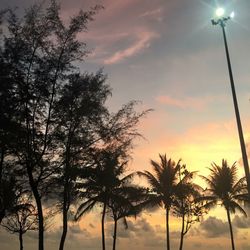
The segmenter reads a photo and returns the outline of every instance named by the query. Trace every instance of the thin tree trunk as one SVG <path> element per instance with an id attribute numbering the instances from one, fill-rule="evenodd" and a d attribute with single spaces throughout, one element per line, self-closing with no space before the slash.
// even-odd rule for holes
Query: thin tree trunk
<path id="1" fill-rule="evenodd" d="M 0 183 L 1 185 L 3 170 L 4 156 L 5 149 L 4 151 L 4 149 L 2 146 L 1 151 L 0 166 Z"/>
<path id="2" fill-rule="evenodd" d="M 42 208 L 41 199 L 39 195 L 38 196 L 34 194 L 35 199 L 36 201 L 38 212 L 38 217 L 39 233 L 39 248 L 37 249 L 42 250 L 44 250 L 44 224 L 43 220 L 44 220 L 43 216 L 43 212 Z M 38 191 L 37 192 L 38 194 Z"/>
<path id="3" fill-rule="evenodd" d="M 3 188 L 1 187 L 2 181 L 3 168 L 4 156 L 4 150 L 2 146 L 1 150 L 1 154 L 0 167 L 0 188 Z M 5 208 L 2 208 L 0 211 L 0 225 L 2 220 L 5 216 Z M 2 195 L 1 193 L 0 195 Z"/>
<path id="4" fill-rule="evenodd" d="M 5 209 L 2 209 L 0 212 L 0 225 L 2 221 L 2 220 L 5 216 Z"/>
<path id="5" fill-rule="evenodd" d="M 116 242 L 117 232 L 117 219 L 114 219 L 114 228 L 113 243 L 113 250 L 115 250 L 116 246 Z"/>
<path id="6" fill-rule="evenodd" d="M 64 171 L 64 180 L 63 199 L 63 230 L 60 242 L 59 250 L 63 250 L 67 234 L 68 224 L 68 212 L 70 205 L 70 189 L 69 185 L 70 180 L 69 176 L 70 166 L 70 157 L 71 139 L 71 132 L 70 133 L 69 131 L 68 138 L 66 148 L 66 163 Z M 70 131 L 71 131 L 71 127 L 70 126 Z"/>
<path id="7" fill-rule="evenodd" d="M 23 234 L 22 230 L 19 230 L 19 238 L 20 250 L 23 250 Z"/>
<path id="8" fill-rule="evenodd" d="M 105 250 L 105 233 L 104 224 L 105 220 L 106 208 L 106 202 L 104 202 L 104 204 L 102 216 L 102 224 L 101 222 L 102 226 L 101 224 L 102 228 L 102 249 Z"/>
<path id="9" fill-rule="evenodd" d="M 35 183 L 31 172 L 29 168 L 28 171 L 28 173 L 30 186 L 36 203 L 38 215 L 38 237 L 39 235 L 38 248 L 40 250 L 44 250 L 44 225 L 43 210 L 41 200 L 41 198 L 39 194 L 38 189 Z"/>
<path id="10" fill-rule="evenodd" d="M 169 210 L 170 210 L 168 206 L 166 209 L 166 236 L 167 250 L 170 250 L 170 244 L 169 229 Z"/>
<path id="11" fill-rule="evenodd" d="M 63 250 L 64 249 L 64 245 L 66 238 L 68 226 L 67 221 L 68 223 L 68 207 L 67 202 L 68 204 L 67 193 L 68 191 L 66 185 L 64 187 L 64 193 L 63 210 L 63 230 L 60 242 L 59 250 Z"/>
<path id="12" fill-rule="evenodd" d="M 184 213 L 182 216 L 182 226 L 180 239 L 180 243 L 179 250 L 182 250 L 183 248 L 184 234 L 185 219 Z"/>
<path id="13" fill-rule="evenodd" d="M 232 250 L 235 250 L 235 248 L 233 234 L 232 226 L 231 221 L 229 209 L 225 209 L 227 210 L 227 216 L 230 230 L 231 242 L 232 246 Z"/>

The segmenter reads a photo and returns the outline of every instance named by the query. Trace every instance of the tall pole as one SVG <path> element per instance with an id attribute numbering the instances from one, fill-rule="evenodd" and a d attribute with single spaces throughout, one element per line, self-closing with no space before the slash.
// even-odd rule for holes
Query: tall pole
<path id="1" fill-rule="evenodd" d="M 213 25 L 219 24 L 220 25 L 222 29 L 224 42 L 226 55 L 230 80 L 232 94 L 236 119 L 239 137 L 241 148 L 243 162 L 245 173 L 247 184 L 248 194 L 250 197 L 250 182 L 249 167 L 246 149 L 243 133 L 240 116 L 237 99 L 234 83 L 233 75 L 232 70 L 230 58 L 229 51 L 227 43 L 225 28 L 226 22 L 231 18 L 229 17 L 225 18 L 223 18 L 219 19 L 216 23 L 213 19 L 212 22 Z"/>

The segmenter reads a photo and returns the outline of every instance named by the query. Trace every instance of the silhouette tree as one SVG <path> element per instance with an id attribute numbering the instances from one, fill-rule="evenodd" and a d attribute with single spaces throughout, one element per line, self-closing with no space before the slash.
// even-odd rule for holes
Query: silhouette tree
<path id="1" fill-rule="evenodd" d="M 1 224 L 3 219 L 10 214 L 13 213 L 14 208 L 15 208 L 17 197 L 16 192 L 16 188 L 15 181 L 14 177 L 4 177 L 0 184 L 0 224 Z"/>
<path id="2" fill-rule="evenodd" d="M 121 180 L 119 180 L 119 176 L 123 173 L 123 164 L 119 165 L 119 155 L 115 154 L 116 152 L 106 150 L 102 150 L 94 155 L 94 163 L 95 165 L 91 171 L 88 179 L 86 179 L 84 183 L 82 183 L 81 187 L 84 191 L 82 192 L 81 196 L 84 201 L 79 207 L 75 217 L 77 221 L 83 214 L 90 211 L 94 207 L 99 204 L 103 207 L 102 210 L 101 229 L 102 227 L 102 249 L 105 250 L 105 232 L 104 228 L 105 218 L 106 213 L 109 202 L 115 191 L 121 184 Z"/>
<path id="3" fill-rule="evenodd" d="M 235 163 L 230 167 L 227 162 L 224 158 L 222 161 L 222 165 L 220 166 L 213 163 L 211 168 L 209 168 L 210 174 L 208 177 L 202 176 L 202 179 L 207 183 L 208 187 L 205 192 L 203 197 L 200 199 L 206 201 L 205 208 L 209 209 L 219 205 L 223 206 L 226 209 L 230 232 L 232 249 L 234 250 L 235 248 L 232 226 L 231 220 L 230 213 L 234 213 L 238 211 L 244 215 L 248 216 L 242 206 L 242 204 L 248 201 L 248 195 L 245 181 L 245 177 L 237 179 L 237 168 Z"/>
<path id="4" fill-rule="evenodd" d="M 159 206 L 164 208 L 166 212 L 166 236 L 167 250 L 170 250 L 169 224 L 169 214 L 171 208 L 175 202 L 175 198 L 178 192 L 184 184 L 179 179 L 179 174 L 181 170 L 182 172 L 183 167 L 180 163 L 180 160 L 176 163 L 170 159 L 167 159 L 166 155 L 159 155 L 160 159 L 159 163 L 152 160 L 150 161 L 153 168 L 154 173 L 147 171 L 142 172 L 138 172 L 139 176 L 146 178 L 150 187 L 148 198 L 143 204 L 144 207 L 155 207 Z"/>
<path id="5" fill-rule="evenodd" d="M 125 218 L 130 217 L 136 217 L 141 212 L 141 208 L 140 204 L 145 196 L 145 189 L 139 187 L 132 184 L 130 179 L 135 174 L 130 174 L 126 176 L 121 180 L 122 185 L 118 188 L 114 190 L 114 194 L 109 201 L 109 205 L 108 205 L 111 211 L 114 222 L 113 243 L 113 250 L 117 249 L 116 248 L 117 231 L 118 221 L 122 219 L 126 230 L 127 229 L 128 229 L 127 219 Z"/>
<path id="6" fill-rule="evenodd" d="M 81 167 L 80 164 L 84 159 L 87 149 L 99 140 L 100 138 L 96 132 L 99 128 L 98 124 L 101 116 L 108 110 L 103 106 L 107 97 L 110 93 L 110 89 L 105 83 L 106 78 L 101 71 L 96 74 L 74 75 L 70 75 L 69 81 L 70 82 L 63 87 L 61 97 L 56 105 L 54 118 L 56 121 L 55 135 L 58 148 L 58 155 L 60 159 L 58 162 L 59 166 L 58 173 L 56 176 L 57 181 L 53 180 L 55 182 L 59 184 L 59 189 L 63 190 L 56 193 L 58 197 L 61 205 L 63 217 L 63 230 L 59 250 L 63 249 L 67 233 L 67 228 L 68 212 L 72 203 L 74 202 L 77 197 L 76 181 L 78 169 Z"/>
<path id="7" fill-rule="evenodd" d="M 38 249 L 44 250 L 44 201 L 49 198 L 55 187 L 60 186 L 60 191 L 62 195 L 59 199 L 63 214 L 63 230 L 59 249 L 63 249 L 67 231 L 67 213 L 76 196 L 76 182 L 79 178 L 84 183 L 87 177 L 92 176 L 98 162 L 92 160 L 93 152 L 98 152 L 102 149 L 113 148 L 119 149 L 124 157 L 132 147 L 132 140 L 139 135 L 136 126 L 139 121 L 148 111 L 138 113 L 134 111 L 135 102 L 133 101 L 125 105 L 115 114 L 108 112 L 104 105 L 105 100 L 110 93 L 109 87 L 104 83 L 106 78 L 101 72 L 94 74 L 80 74 L 75 62 L 81 60 L 87 55 L 86 44 L 78 40 L 78 33 L 87 31 L 87 26 L 101 7 L 96 6 L 88 11 L 81 11 L 69 21 L 69 25 L 65 25 L 60 16 L 60 7 L 55 0 L 51 0 L 46 10 L 42 4 L 36 4 L 27 9 L 23 17 L 19 18 L 14 11 L 8 10 L 7 24 L 5 35 L 0 44 L 0 110 L 1 114 L 0 121 L 0 219 L 4 218 L 8 209 L 14 204 L 4 198 L 8 194 L 6 190 L 11 174 L 15 175 L 19 183 L 32 193 L 38 216 L 38 232 L 39 236 Z M 15 189 L 9 196 L 16 202 Z M 107 203 L 105 201 L 103 217 L 103 226 Z M 101 157 L 100 162 L 105 165 L 105 160 Z"/>
<path id="8" fill-rule="evenodd" d="M 137 137 L 141 136 L 137 130 L 137 126 L 141 118 L 145 116 L 151 110 L 147 110 L 140 112 L 135 112 L 135 106 L 138 102 L 131 101 L 115 113 L 107 113 L 99 119 L 99 126 L 97 142 L 93 147 L 89 147 L 87 151 L 86 158 L 83 162 L 81 170 L 82 174 L 78 174 L 80 180 L 78 186 L 81 193 L 80 196 L 83 202 L 79 207 L 76 214 L 75 219 L 79 220 L 81 216 L 90 211 L 98 204 L 102 206 L 102 218 L 101 222 L 102 228 L 102 248 L 105 250 L 105 232 L 104 228 L 105 216 L 109 205 L 116 193 L 123 185 L 123 183 L 128 177 L 124 179 L 120 179 L 124 174 L 126 164 L 129 158 L 130 153 L 133 147 L 133 140 Z"/>
<path id="9" fill-rule="evenodd" d="M 204 202 L 199 200 L 201 193 L 203 190 L 201 187 L 193 182 L 193 178 L 196 172 L 189 172 L 184 164 L 182 167 L 182 172 L 183 173 L 179 172 L 179 181 L 184 185 L 179 185 L 179 190 L 177 190 L 175 197 L 175 201 L 173 207 L 173 214 L 178 217 L 181 217 L 182 222 L 179 249 L 181 250 L 183 249 L 184 237 L 188 232 L 193 224 L 200 221 L 201 217 L 206 213 L 206 209 L 204 207 Z"/>
<path id="10" fill-rule="evenodd" d="M 24 234 L 29 230 L 37 230 L 38 228 L 38 221 L 37 212 L 35 208 L 36 207 L 32 205 L 30 198 L 25 195 L 24 195 L 19 198 L 18 203 L 13 210 L 12 213 L 7 216 L 6 217 L 3 221 L 2 225 L 5 229 L 11 233 L 16 234 L 18 234 L 19 238 L 19 240 L 20 250 L 23 250 L 23 234 Z"/>
<path id="11" fill-rule="evenodd" d="M 56 1 L 51 0 L 48 8 L 44 10 L 41 4 L 34 5 L 27 10 L 23 18 L 21 20 L 13 11 L 9 11 L 8 22 L 6 36 L 0 46 L 1 65 L 10 65 L 9 75 L 3 77 L 9 85 L 8 92 L 5 96 L 12 97 L 12 101 L 15 105 L 16 111 L 12 117 L 19 126 L 16 142 L 12 159 L 16 160 L 15 164 L 19 169 L 19 176 L 21 174 L 27 178 L 33 194 L 38 212 L 39 224 L 39 250 L 43 250 L 44 246 L 44 225 L 42 199 L 45 195 L 48 187 L 47 182 L 54 170 L 53 167 L 54 151 L 52 138 L 54 125 L 51 119 L 54 112 L 55 101 L 57 100 L 61 89 L 68 74 L 75 68 L 74 63 L 78 60 L 82 60 L 86 53 L 86 44 L 77 40 L 77 34 L 87 29 L 87 25 L 99 9 L 99 7 L 95 7 L 88 11 L 80 11 L 78 15 L 74 16 L 71 20 L 68 26 L 64 25 L 60 17 L 60 8 Z M 1 145 L 1 159 L 3 159 L 5 152 L 5 143 Z M 10 111 L 6 108 L 7 116 L 10 115 Z"/>
<path id="12" fill-rule="evenodd" d="M 18 140 L 18 135 L 22 134 L 20 126 L 15 120 L 15 118 L 18 112 L 18 105 L 16 96 L 13 93 L 14 86 L 14 82 L 12 81 L 11 72 L 13 72 L 13 65 L 5 61 L 4 58 L 2 49 L 0 46 L 0 83 L 0 126 L 0 224 L 5 215 L 9 214 L 11 209 L 14 207 L 16 200 L 16 182 L 15 175 L 13 171 L 15 166 L 15 162 L 13 154 L 18 146 L 17 142 Z M 6 11 L 1 12 L 6 14 Z"/>

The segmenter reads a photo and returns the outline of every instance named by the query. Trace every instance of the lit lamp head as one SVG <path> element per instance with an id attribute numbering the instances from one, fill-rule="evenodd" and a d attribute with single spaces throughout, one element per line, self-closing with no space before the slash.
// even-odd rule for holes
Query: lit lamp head
<path id="1" fill-rule="evenodd" d="M 234 18 L 235 16 L 235 14 L 233 10 L 230 14 L 230 18 Z"/>
<path id="2" fill-rule="evenodd" d="M 226 12 L 224 8 L 219 7 L 219 8 L 216 9 L 215 14 L 217 18 L 215 19 L 213 19 L 211 20 L 213 25 L 221 24 L 219 25 L 224 26 L 225 26 L 225 24 L 229 19 L 234 18 L 235 14 L 234 12 L 231 12 L 229 16 L 225 17 L 224 15 Z"/>
<path id="3" fill-rule="evenodd" d="M 217 14 L 215 15 L 219 18 L 223 16 L 225 12 L 226 11 L 222 8 L 218 8 L 215 13 Z"/>

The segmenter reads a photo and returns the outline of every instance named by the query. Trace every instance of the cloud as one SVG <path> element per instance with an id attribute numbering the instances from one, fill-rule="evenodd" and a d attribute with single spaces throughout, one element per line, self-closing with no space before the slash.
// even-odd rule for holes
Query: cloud
<path id="1" fill-rule="evenodd" d="M 145 234 L 155 234 L 155 228 L 144 218 L 139 218 L 139 219 L 135 221 L 129 220 L 127 221 L 128 227 L 126 230 L 123 224 L 121 219 L 119 222 L 118 225 L 118 236 L 126 238 L 127 237 L 134 237 L 137 235 Z M 109 232 L 113 232 L 113 225 L 110 225 L 109 228 Z"/>
<path id="2" fill-rule="evenodd" d="M 200 97 L 202 98 L 189 97 L 177 98 L 165 95 L 160 96 L 156 97 L 156 101 L 161 104 L 162 104 L 179 108 L 184 109 L 194 109 L 200 111 L 202 111 L 208 103 L 212 102 L 214 98 L 215 97 Z"/>
<path id="3" fill-rule="evenodd" d="M 152 43 L 154 39 L 158 38 L 160 33 L 158 29 L 150 20 L 160 20 L 162 16 L 164 16 L 162 7 L 157 3 L 153 7 L 151 3 L 146 4 L 150 6 L 144 6 L 141 2 L 141 0 L 115 1 L 106 0 L 103 2 L 105 9 L 97 15 L 94 22 L 90 23 L 88 33 L 83 33 L 79 35 L 80 40 L 85 41 L 92 52 L 89 56 L 89 61 L 96 63 L 100 63 L 108 65 L 115 64 L 130 58 L 148 49 Z M 155 9 L 152 11 L 148 11 L 149 7 Z"/>
<path id="4" fill-rule="evenodd" d="M 250 249 L 250 245 L 249 244 L 245 244 L 242 246 L 242 250 L 249 250 Z"/>
<path id="5" fill-rule="evenodd" d="M 153 225 L 144 217 L 138 217 L 136 220 L 128 219 L 127 224 L 128 222 L 128 229 L 125 229 L 124 225 L 123 225 L 121 220 L 119 221 L 117 231 L 117 247 L 120 249 L 126 249 L 130 245 L 132 240 L 134 246 L 138 249 L 159 249 L 163 247 L 165 243 L 165 229 L 158 225 Z M 109 224 L 107 228 L 107 237 L 112 239 L 113 233 L 113 224 Z"/>
<path id="6" fill-rule="evenodd" d="M 75 224 L 69 224 L 69 234 L 73 236 L 81 235 L 82 236 L 83 234 L 87 236 L 90 236 L 89 232 L 84 228 L 85 229 L 81 229 L 79 225 L 80 224 L 73 223 Z"/>
<path id="7" fill-rule="evenodd" d="M 250 227 L 250 219 L 245 217 L 246 216 L 241 216 L 235 215 L 235 216 L 232 222 L 234 226 L 241 229 L 245 229 Z"/>
<path id="8" fill-rule="evenodd" d="M 121 61 L 137 54 L 143 50 L 149 47 L 152 39 L 158 36 L 153 32 L 147 31 L 141 31 L 143 32 L 138 32 L 138 34 L 134 34 L 136 37 L 136 41 L 133 43 L 128 47 L 122 50 L 119 50 L 109 57 L 104 60 L 104 63 L 107 64 L 112 64 L 117 63 Z"/>
<path id="9" fill-rule="evenodd" d="M 248 158 L 250 155 L 250 140 L 249 135 L 250 134 L 246 133 L 244 134 L 244 138 L 246 147 L 246 151 Z M 244 165 L 242 157 L 242 154 L 240 158 L 239 157 L 239 162 L 241 166 L 245 166 Z M 245 128 L 245 132 L 248 132 L 250 130 L 247 128 Z"/>
<path id="10" fill-rule="evenodd" d="M 203 221 L 200 225 L 200 229 L 204 232 L 207 237 L 211 238 L 215 238 L 220 237 L 224 235 L 229 234 L 229 226 L 227 222 L 223 222 L 222 220 L 212 216 L 210 216 L 207 220 Z"/>
<path id="11" fill-rule="evenodd" d="M 94 228 L 96 227 L 91 223 L 89 223 L 89 227 Z"/>
<path id="12" fill-rule="evenodd" d="M 162 19 L 162 17 L 163 9 L 159 7 L 160 8 L 155 8 L 157 9 L 147 11 L 140 15 L 141 18 L 149 17 L 150 18 L 155 19 L 159 21 L 163 20 Z"/>
<path id="13" fill-rule="evenodd" d="M 144 232 L 150 232 L 150 233 L 154 232 L 154 229 L 152 225 L 150 225 L 148 221 L 144 218 L 142 218 L 138 223 L 138 228 Z"/>

